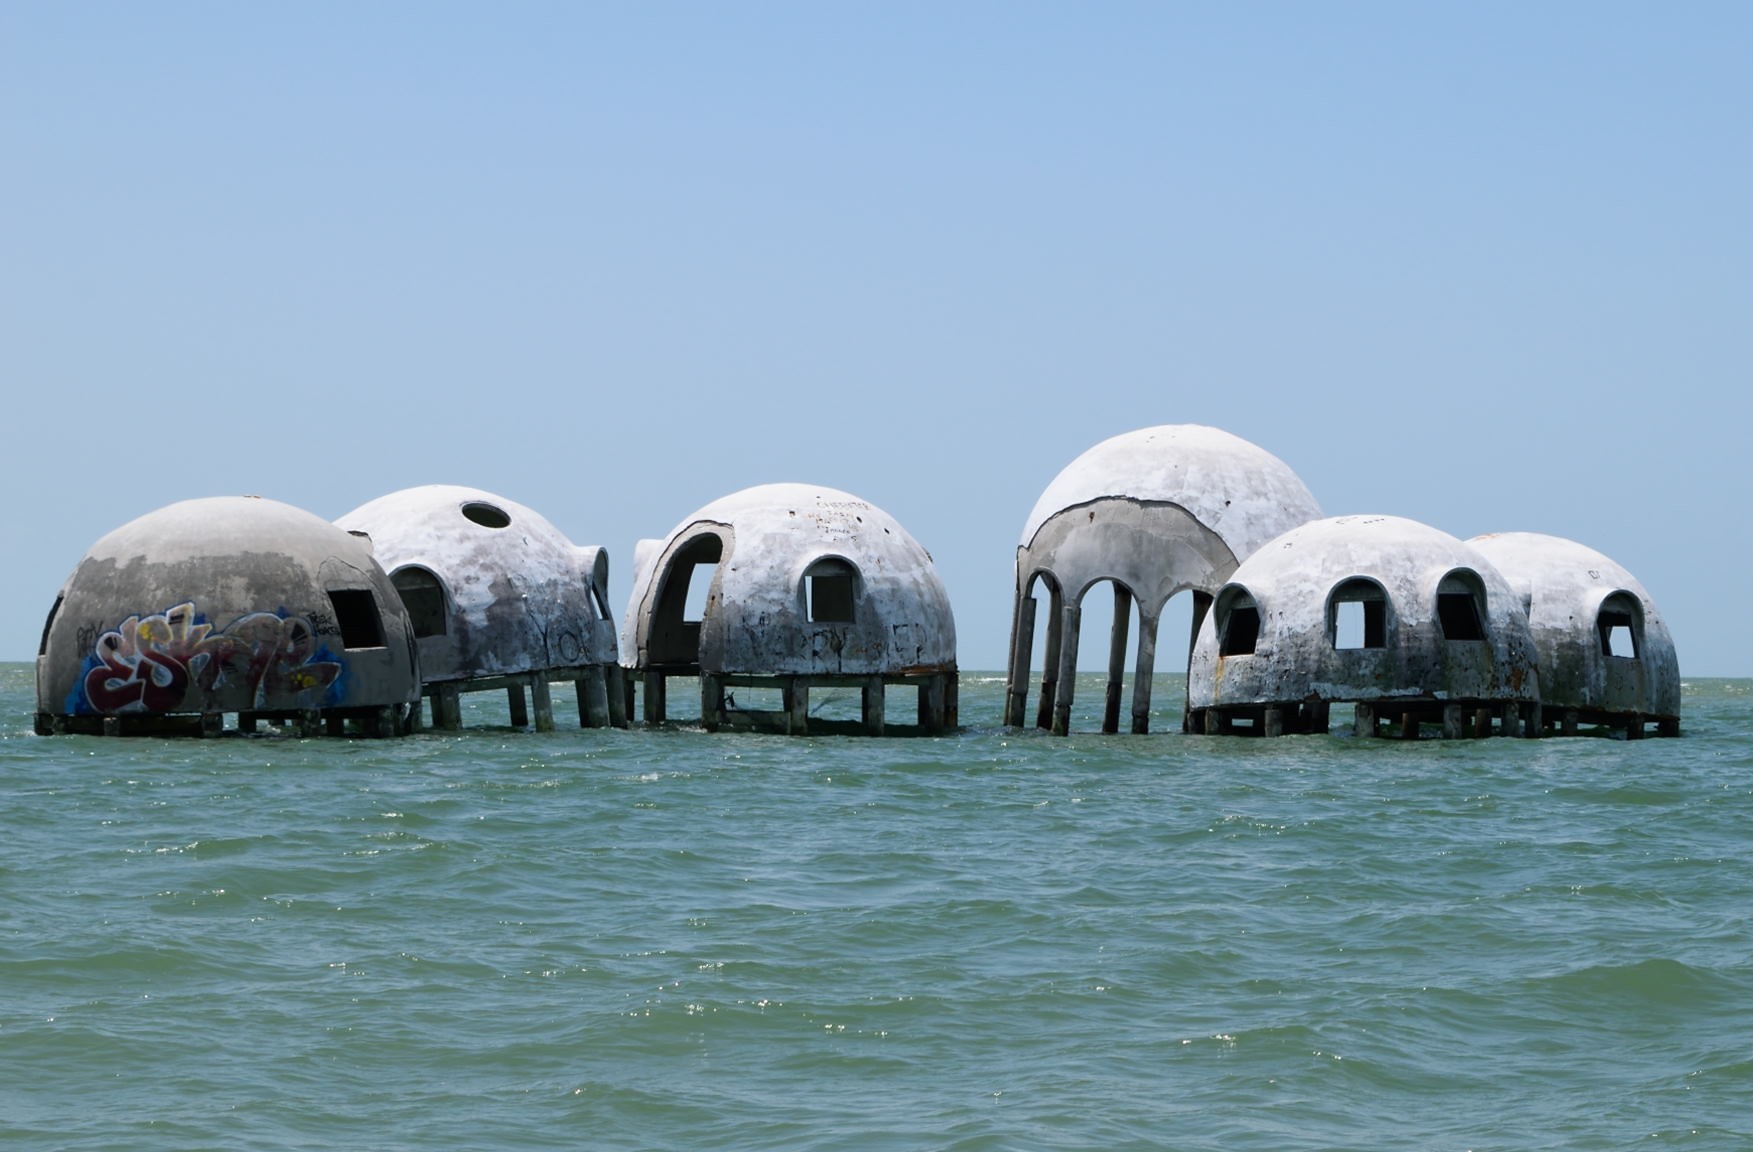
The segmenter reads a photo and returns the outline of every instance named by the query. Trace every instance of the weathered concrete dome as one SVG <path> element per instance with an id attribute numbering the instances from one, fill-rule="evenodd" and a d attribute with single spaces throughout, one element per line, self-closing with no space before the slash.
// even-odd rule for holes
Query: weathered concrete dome
<path id="1" fill-rule="evenodd" d="M 1223 731 L 1232 719 L 1268 720 L 1263 709 L 1278 709 L 1285 730 L 1326 726 L 1324 705 L 1344 700 L 1401 717 L 1406 724 L 1441 721 L 1451 728 L 1459 716 L 1449 706 L 1500 712 L 1512 732 L 1539 699 L 1535 649 L 1519 597 L 1485 556 L 1446 532 L 1393 516 L 1346 516 L 1307 523 L 1270 541 L 1241 564 L 1219 593 L 1197 636 L 1190 669 L 1189 703 L 1207 731 Z"/>
<path id="2" fill-rule="evenodd" d="M 1479 536 L 1468 542 L 1497 567 L 1524 603 L 1538 656 L 1544 718 L 1572 733 L 1578 720 L 1624 727 L 1632 736 L 1640 735 L 1645 721 L 1655 722 L 1663 735 L 1677 734 L 1682 700 L 1677 651 L 1664 619 L 1646 590 L 1626 569 L 1598 551 L 1571 540 L 1543 534 L 1515 532 Z"/>
<path id="3" fill-rule="evenodd" d="M 1298 476 L 1276 456 L 1221 429 L 1197 425 L 1166 425 L 1137 430 L 1103 441 L 1074 460 L 1047 486 L 1025 523 L 1016 558 L 1016 608 L 1005 722 L 1020 726 L 1026 711 L 1034 626 L 1034 587 L 1043 584 L 1051 600 L 1038 724 L 1063 734 L 1068 728 L 1077 655 L 1080 605 L 1085 594 L 1099 582 L 1113 582 L 1115 593 L 1115 630 L 1110 639 L 1110 677 L 1103 731 L 1116 731 L 1129 613 L 1135 603 L 1139 619 L 1138 658 L 1132 706 L 1132 731 L 1146 731 L 1157 628 L 1164 606 L 1177 592 L 1194 591 L 1195 630 L 1217 587 L 1263 542 L 1322 513 Z"/>
<path id="4" fill-rule="evenodd" d="M 484 490 L 456 485 L 427 485 L 394 492 L 362 505 L 336 521 L 344 530 L 367 534 L 408 609 L 419 645 L 422 676 L 428 687 L 447 684 L 468 690 L 505 687 L 512 692 L 513 723 L 522 723 L 522 691 L 527 687 L 537 694 L 537 727 L 552 723 L 546 702 L 546 679 L 569 679 L 581 684 L 581 723 L 607 723 L 607 714 L 591 717 L 591 683 L 603 677 L 588 670 L 617 667 L 616 631 L 607 603 L 608 555 L 602 548 L 575 546 L 558 528 L 531 508 Z M 438 726 L 451 728 L 448 693 L 431 691 Z"/>
<path id="5" fill-rule="evenodd" d="M 632 591 L 621 629 L 621 661 L 644 677 L 648 687 L 647 721 L 656 719 L 650 692 L 653 676 L 698 675 L 704 677 L 703 713 L 709 727 L 716 723 L 713 677 L 804 678 L 800 690 L 838 678 L 933 678 L 953 694 L 947 710 L 936 708 L 932 727 L 952 716 L 956 644 L 954 620 L 948 597 L 929 554 L 899 523 L 879 508 L 843 491 L 800 484 L 774 484 L 747 489 L 710 503 L 682 521 L 665 539 L 641 541 L 636 552 Z M 702 578 L 710 580 L 697 617 L 689 618 L 689 588 Z"/>
<path id="6" fill-rule="evenodd" d="M 421 692 L 412 630 L 400 599 L 366 542 L 299 508 L 255 497 L 223 497 L 179 502 L 132 521 L 97 541 L 63 586 L 46 624 L 38 660 L 39 729 L 120 732 L 170 730 L 163 717 L 200 717 L 200 731 L 217 732 L 224 712 L 239 713 L 240 727 L 252 727 L 256 718 L 296 719 L 307 731 L 319 716 L 335 724 L 354 717 L 376 732 L 401 731 Z"/>

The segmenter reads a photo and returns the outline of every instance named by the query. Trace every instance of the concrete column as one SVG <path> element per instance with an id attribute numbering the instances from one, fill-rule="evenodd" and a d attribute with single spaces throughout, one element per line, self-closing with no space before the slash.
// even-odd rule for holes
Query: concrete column
<path id="1" fill-rule="evenodd" d="M 1146 734 L 1149 729 L 1157 635 L 1159 619 L 1155 614 L 1147 615 L 1141 611 L 1133 689 L 1131 731 L 1135 734 Z"/>
<path id="2" fill-rule="evenodd" d="M 631 684 L 627 679 L 623 668 L 618 664 L 609 664 L 605 669 L 606 689 L 610 724 L 617 728 L 625 728 L 629 726 L 629 717 L 633 707 Z"/>
<path id="3" fill-rule="evenodd" d="M 808 680 L 803 677 L 789 677 L 782 687 L 783 705 L 786 711 L 788 733 L 792 735 L 806 735 L 808 728 Z"/>
<path id="4" fill-rule="evenodd" d="M 1309 701 L 1307 714 L 1308 718 L 1307 727 L 1308 732 L 1327 735 L 1330 727 L 1330 704 L 1327 700 Z"/>
<path id="5" fill-rule="evenodd" d="M 530 684 L 536 732 L 552 732 L 555 728 L 550 686 L 545 674 L 540 672 L 533 676 Z"/>
<path id="6" fill-rule="evenodd" d="M 1419 722 L 1416 712 L 1409 710 L 1401 712 L 1399 727 L 1399 734 L 1401 739 L 1417 739 L 1419 735 Z"/>
<path id="7" fill-rule="evenodd" d="M 1069 718 L 1075 694 L 1076 661 L 1079 643 L 1081 608 L 1078 603 L 1067 603 L 1061 612 L 1062 626 L 1057 676 L 1058 682 L 1054 699 L 1051 731 L 1053 735 L 1063 736 L 1069 733 Z"/>
<path id="8" fill-rule="evenodd" d="M 582 708 L 581 721 L 594 729 L 611 724 L 611 704 L 606 670 L 601 664 L 588 667 L 584 678 L 578 682 L 584 686 L 585 692 Z"/>
<path id="9" fill-rule="evenodd" d="M 517 682 L 512 682 L 506 689 L 511 726 L 520 728 L 527 727 L 529 723 L 529 717 L 523 685 Z"/>
<path id="10" fill-rule="evenodd" d="M 298 715 L 298 733 L 301 737 L 312 738 L 322 735 L 323 727 L 323 718 L 320 712 L 314 709 L 301 709 Z"/>
<path id="11" fill-rule="evenodd" d="M 326 735 L 337 737 L 345 735 L 346 730 L 344 717 L 338 714 L 331 713 L 324 716 L 324 730 Z"/>
<path id="12" fill-rule="evenodd" d="M 1004 722 L 1006 726 L 1019 727 L 1023 725 L 1026 711 L 1035 622 L 1036 603 L 1033 597 L 1022 597 L 1018 601 L 1014 615 L 1009 671 L 1007 678 Z"/>
<path id="13" fill-rule="evenodd" d="M 1512 738 L 1521 737 L 1521 706 L 1519 702 L 1509 701 L 1503 705 L 1501 727 L 1503 736 Z"/>
<path id="14" fill-rule="evenodd" d="M 1628 740 L 1637 740 L 1643 738 L 1644 721 L 1642 715 L 1634 713 L 1627 719 L 1626 734 Z"/>
<path id="15" fill-rule="evenodd" d="M 866 678 L 861 687 L 861 714 L 864 733 L 873 736 L 880 736 L 884 735 L 886 695 L 883 679 L 879 674 Z"/>
<path id="16" fill-rule="evenodd" d="M 451 681 L 432 686 L 431 695 L 434 728 L 446 731 L 455 731 L 461 728 L 460 694 L 457 684 Z"/>
<path id="17" fill-rule="evenodd" d="M 1270 706 L 1263 711 L 1262 726 L 1264 736 L 1274 738 L 1282 736 L 1284 728 L 1282 708 Z"/>
<path id="18" fill-rule="evenodd" d="M 1354 736 L 1374 738 L 1377 734 L 1375 708 L 1373 704 L 1361 702 L 1355 705 L 1354 716 Z"/>
<path id="19" fill-rule="evenodd" d="M 1680 733 L 1680 721 L 1676 718 L 1665 718 L 1657 720 L 1657 727 L 1658 735 L 1662 737 L 1678 737 Z"/>
<path id="20" fill-rule="evenodd" d="M 1543 709 L 1540 700 L 1523 705 L 1524 715 L 1523 735 L 1527 738 L 1541 738 L 1544 734 Z"/>
<path id="21" fill-rule="evenodd" d="M 200 717 L 200 738 L 214 738 L 222 735 L 224 727 L 224 714 L 203 712 Z"/>
<path id="22" fill-rule="evenodd" d="M 1186 658 L 1183 669 L 1190 685 L 1191 679 L 1191 665 L 1196 641 L 1204 620 L 1209 612 L 1214 598 L 1209 594 L 1195 590 L 1193 594 L 1193 608 L 1188 641 Z M 1186 732 L 1191 731 L 1191 698 L 1184 705 L 1182 731 Z"/>
<path id="23" fill-rule="evenodd" d="M 1561 728 L 1561 734 L 1566 737 L 1573 737 L 1577 735 L 1579 722 L 1579 715 L 1576 709 L 1567 709 L 1562 713 Z"/>
<path id="24" fill-rule="evenodd" d="M 1105 734 L 1118 733 L 1125 666 L 1125 656 L 1128 639 L 1132 609 L 1132 595 L 1116 582 L 1113 589 L 1113 617 L 1110 638 L 1108 673 L 1101 730 Z"/>
<path id="25" fill-rule="evenodd" d="M 719 676 L 703 671 L 699 677 L 701 722 L 704 729 L 709 732 L 718 732 L 723 726 L 725 707 L 725 688 L 722 680 Z"/>
<path id="26" fill-rule="evenodd" d="M 1444 705 L 1443 714 L 1442 735 L 1445 740 L 1457 740 L 1466 737 L 1464 709 L 1463 705 L 1456 703 L 1448 703 Z"/>
<path id="27" fill-rule="evenodd" d="M 1200 714 L 1203 730 L 1206 735 L 1217 735 L 1224 734 L 1228 728 L 1221 710 L 1215 706 L 1201 710 Z"/>
<path id="28" fill-rule="evenodd" d="M 1061 610 L 1061 597 L 1055 592 L 1050 598 L 1049 622 L 1047 632 L 1043 666 L 1043 675 L 1037 712 L 1036 727 L 1043 729 L 1051 729 L 1057 700 L 1058 678 L 1064 627 L 1064 614 Z"/>
<path id="29" fill-rule="evenodd" d="M 121 718 L 116 716 L 105 716 L 102 721 L 102 734 L 107 737 L 118 737 L 122 735 Z"/>
<path id="30" fill-rule="evenodd" d="M 1474 735 L 1478 738 L 1486 738 L 1492 735 L 1492 717 L 1490 708 L 1483 707 L 1476 709 L 1474 724 Z"/>
<path id="31" fill-rule="evenodd" d="M 643 702 L 644 722 L 648 725 L 656 725 L 664 723 L 666 718 L 666 678 L 664 672 L 649 668 L 644 672 L 643 685 Z"/>
<path id="32" fill-rule="evenodd" d="M 941 674 L 943 687 L 943 701 L 941 711 L 941 724 L 944 731 L 955 731 L 959 729 L 959 672 L 953 671 Z"/>
<path id="33" fill-rule="evenodd" d="M 941 673 L 933 673 L 922 682 L 919 689 L 918 710 L 918 723 L 922 730 L 930 734 L 940 734 L 945 727 L 946 675 Z"/>
<path id="34" fill-rule="evenodd" d="M 239 712 L 236 719 L 237 729 L 240 733 L 250 734 L 258 731 L 259 717 L 255 712 Z"/>

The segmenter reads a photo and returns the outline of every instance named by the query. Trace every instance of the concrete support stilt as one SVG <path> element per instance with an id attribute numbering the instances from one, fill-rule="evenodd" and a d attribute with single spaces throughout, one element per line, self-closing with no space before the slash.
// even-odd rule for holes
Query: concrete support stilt
<path id="1" fill-rule="evenodd" d="M 1359 703 L 1355 705 L 1353 727 L 1355 736 L 1374 738 L 1377 734 L 1377 719 L 1374 705 L 1369 703 Z"/>
<path id="2" fill-rule="evenodd" d="M 802 677 L 794 677 L 787 680 L 782 687 L 783 706 L 787 714 L 787 729 L 790 735 L 806 735 L 808 730 L 808 681 Z"/>
<path id="3" fill-rule="evenodd" d="M 523 684 L 514 682 L 506 687 L 507 699 L 511 726 L 520 728 L 527 727 L 530 723 Z"/>
<path id="4" fill-rule="evenodd" d="M 611 664 L 606 666 L 604 671 L 610 724 L 617 728 L 626 728 L 629 724 L 629 714 L 633 703 L 624 671 L 618 664 Z"/>
<path id="5" fill-rule="evenodd" d="M 297 724 L 299 736 L 307 738 L 313 738 L 322 734 L 324 725 L 322 714 L 317 710 L 311 709 L 300 710 Z"/>
<path id="6" fill-rule="evenodd" d="M 647 668 L 643 680 L 643 708 L 644 722 L 648 725 L 656 725 L 664 723 L 666 719 L 666 676 L 660 671 Z"/>
<path id="7" fill-rule="evenodd" d="M 588 667 L 583 677 L 576 682 L 582 692 L 582 697 L 579 701 L 581 725 L 596 728 L 608 726 L 612 722 L 611 703 L 607 673 L 602 665 Z"/>
<path id="8" fill-rule="evenodd" d="M 1445 740 L 1458 740 L 1466 737 L 1464 706 L 1457 703 L 1444 704 L 1442 733 Z"/>
<path id="9" fill-rule="evenodd" d="M 930 734 L 938 734 L 945 730 L 946 676 L 942 674 L 933 674 L 920 684 L 918 696 L 918 710 L 917 721 L 922 730 Z"/>
<path id="10" fill-rule="evenodd" d="M 200 717 L 200 738 L 214 738 L 223 734 L 224 724 L 224 713 L 202 713 Z"/>
<path id="11" fill-rule="evenodd" d="M 553 732 L 555 728 L 550 685 L 545 675 L 538 673 L 532 677 L 530 684 L 535 723 L 534 727 L 537 732 Z"/>
<path id="12" fill-rule="evenodd" d="M 1419 719 L 1416 712 L 1409 710 L 1401 712 L 1399 727 L 1399 735 L 1401 739 L 1416 740 L 1419 736 Z"/>
<path id="13" fill-rule="evenodd" d="M 865 735 L 880 736 L 884 735 L 886 695 L 885 686 L 881 676 L 872 676 L 867 678 L 861 688 L 861 719 Z"/>
<path id="14" fill-rule="evenodd" d="M 1561 734 L 1566 737 L 1573 737 L 1577 735 L 1579 723 L 1579 712 L 1575 709 L 1568 709 L 1563 712 L 1561 727 Z"/>
<path id="15" fill-rule="evenodd" d="M 455 683 L 440 683 L 432 687 L 430 696 L 433 716 L 433 728 L 445 731 L 455 731 L 461 729 L 460 691 Z"/>
<path id="16" fill-rule="evenodd" d="M 1101 729 L 1104 734 L 1118 733 L 1122 695 L 1124 688 L 1125 660 L 1132 610 L 1132 595 L 1124 588 L 1116 583 L 1113 590 L 1113 610 L 1107 680 Z"/>
<path id="17" fill-rule="evenodd" d="M 1626 730 L 1627 740 L 1635 740 L 1642 739 L 1644 734 L 1644 720 L 1641 714 L 1634 713 L 1627 719 Z"/>
<path id="18" fill-rule="evenodd" d="M 1080 605 L 1068 602 L 1063 609 L 1057 674 L 1058 684 L 1053 706 L 1051 731 L 1055 736 L 1068 735 L 1071 709 L 1074 702 L 1076 669 L 1081 613 Z"/>
<path id="19" fill-rule="evenodd" d="M 345 718 L 337 714 L 327 714 L 324 718 L 324 731 L 326 735 L 337 737 L 344 736 L 346 732 L 346 723 Z"/>
<path id="20" fill-rule="evenodd" d="M 1511 701 L 1504 704 L 1502 710 L 1501 730 L 1504 737 L 1511 738 L 1518 738 L 1522 735 L 1521 724 L 1521 705 L 1517 702 Z"/>
<path id="21" fill-rule="evenodd" d="M 1541 738 L 1544 734 L 1544 726 L 1543 707 L 1539 700 L 1523 706 L 1525 719 L 1524 730 L 1524 736 L 1528 738 Z"/>
<path id="22" fill-rule="evenodd" d="M 1014 615 L 1010 663 L 1007 677 L 1004 722 L 1006 726 L 1019 727 L 1023 725 L 1026 711 L 1035 622 L 1036 601 L 1030 596 L 1019 598 Z"/>
<path id="23" fill-rule="evenodd" d="M 725 708 L 725 687 L 721 678 L 716 675 L 704 672 L 699 676 L 701 722 L 704 729 L 709 732 L 717 732 L 723 727 Z"/>
<path id="24" fill-rule="evenodd" d="M 258 731 L 259 723 L 259 716 L 254 712 L 238 712 L 237 717 L 237 730 L 241 733 L 252 734 Z"/>
<path id="25" fill-rule="evenodd" d="M 1680 723 L 1678 718 L 1664 718 L 1657 721 L 1657 727 L 1658 735 L 1665 737 L 1678 737 L 1680 733 Z"/>
<path id="26" fill-rule="evenodd" d="M 1042 729 L 1051 729 L 1057 703 L 1058 678 L 1065 620 L 1064 613 L 1059 610 L 1059 597 L 1055 594 L 1051 599 L 1050 611 L 1043 665 L 1043 673 L 1035 725 Z"/>
<path id="27" fill-rule="evenodd" d="M 1141 611 L 1131 710 L 1131 730 L 1135 735 L 1148 733 L 1151 708 L 1157 633 L 1159 621 L 1155 615 L 1146 616 Z"/>
<path id="28" fill-rule="evenodd" d="M 1330 702 L 1323 700 L 1308 702 L 1307 709 L 1307 723 L 1306 728 L 1308 732 L 1325 735 L 1329 732 L 1330 722 Z"/>
<path id="29" fill-rule="evenodd" d="M 1283 710 L 1276 706 L 1269 706 L 1264 711 L 1261 724 L 1263 735 L 1270 738 L 1282 737 L 1284 730 L 1284 717 Z"/>

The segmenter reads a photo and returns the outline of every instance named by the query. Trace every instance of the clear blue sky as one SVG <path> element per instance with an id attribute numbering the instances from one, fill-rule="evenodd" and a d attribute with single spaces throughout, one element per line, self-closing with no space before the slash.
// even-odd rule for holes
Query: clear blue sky
<path id="1" fill-rule="evenodd" d="M 30 659 L 57 588 L 93 540 L 134 517 L 189 496 L 261 493 L 333 518 L 382 493 L 429 481 L 474 484 L 538 508 L 577 541 L 610 549 L 616 610 L 624 604 L 633 547 L 714 498 L 756 483 L 793 479 L 847 489 L 889 510 L 934 553 L 954 598 L 963 668 L 1000 668 L 1008 637 L 1014 546 L 1032 502 L 1061 467 L 1103 437 L 1157 423 L 1212 423 L 1260 444 L 1295 467 L 1327 511 L 1404 514 L 1464 537 L 1493 530 L 1551 531 L 1597 547 L 1636 572 L 1666 614 L 1688 675 L 1753 675 L 1749 458 L 1753 456 L 1753 4 L 604 4 L 37 4 L 0 2 L 0 380 L 4 380 L 5 562 L 0 571 L 0 659 Z"/>

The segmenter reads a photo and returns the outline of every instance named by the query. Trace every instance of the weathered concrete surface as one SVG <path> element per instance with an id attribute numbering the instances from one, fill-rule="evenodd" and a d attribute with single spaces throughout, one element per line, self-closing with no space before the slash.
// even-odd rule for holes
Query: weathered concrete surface
<path id="1" fill-rule="evenodd" d="M 809 732 L 808 695 L 811 688 L 855 688 L 864 695 L 863 719 L 857 729 L 874 735 L 897 730 L 881 696 L 889 685 L 918 687 L 918 731 L 935 732 L 956 727 L 956 638 L 950 602 L 929 554 L 886 512 L 846 492 L 798 484 L 777 484 L 748 489 L 711 503 L 681 523 L 666 539 L 642 541 L 636 550 L 633 589 L 621 629 L 621 658 L 631 680 L 642 681 L 645 722 L 665 720 L 667 677 L 700 676 L 702 722 L 707 728 L 760 727 L 797 734 Z M 786 706 L 771 715 L 726 707 L 725 688 L 740 683 L 780 688 Z M 710 582 L 698 619 L 688 619 L 689 586 L 696 581 Z"/>
<path id="2" fill-rule="evenodd" d="M 644 541 L 636 552 L 632 592 L 621 630 L 621 663 L 637 669 L 654 664 L 692 664 L 709 673 L 872 674 L 955 667 L 955 627 L 949 599 L 929 554 L 886 512 L 844 491 L 798 484 L 776 484 L 752 488 L 714 501 L 683 521 L 661 542 Z M 854 571 L 851 619 L 828 621 L 808 619 L 805 574 L 820 561 L 848 563 Z M 717 557 L 708 605 L 701 621 L 683 621 L 687 556 L 703 547 Z"/>
<path id="3" fill-rule="evenodd" d="M 224 497 L 178 502 L 124 525 L 96 542 L 63 586 L 46 626 L 37 664 L 39 729 L 142 731 L 141 717 L 203 715 L 202 730 L 212 732 L 221 713 L 235 712 L 247 728 L 257 715 L 296 717 L 307 726 L 340 717 L 370 717 L 372 731 L 400 729 L 419 699 L 420 683 L 411 625 L 399 597 L 366 541 L 293 506 L 254 497 Z M 108 726 L 84 723 L 108 716 Z"/>
<path id="4" fill-rule="evenodd" d="M 1073 461 L 1048 485 L 1026 521 L 1016 555 L 1016 597 L 1004 722 L 1021 726 L 1026 715 L 1036 611 L 1033 596 L 1037 583 L 1046 590 L 1048 619 L 1038 723 L 1062 735 L 1069 727 L 1083 597 L 1095 584 L 1110 580 L 1116 588 L 1115 633 L 1109 637 L 1110 681 L 1103 730 L 1117 731 L 1123 657 L 1132 608 L 1136 606 L 1139 624 L 1131 726 L 1134 733 L 1147 730 L 1158 626 L 1163 608 L 1172 596 L 1190 588 L 1196 595 L 1195 629 L 1208 596 L 1234 571 L 1240 559 L 1277 534 L 1321 515 L 1308 489 L 1287 465 L 1261 448 L 1221 430 L 1199 425 L 1167 425 L 1134 431 L 1100 443 Z"/>
<path id="5" fill-rule="evenodd" d="M 419 637 L 422 675 L 428 683 L 617 662 L 616 629 L 607 603 L 608 557 L 602 548 L 576 546 L 548 520 L 525 505 L 479 489 L 453 485 L 428 485 L 394 492 L 362 505 L 336 521 L 344 530 L 367 533 L 377 558 L 394 580 L 405 580 L 415 568 L 435 576 L 444 598 L 443 630 Z"/>
<path id="6" fill-rule="evenodd" d="M 1392 712 L 1384 703 L 1398 699 L 1537 704 L 1540 698 L 1535 646 L 1519 598 L 1485 555 L 1445 532 L 1413 521 L 1391 516 L 1347 516 L 1316 521 L 1283 533 L 1245 560 L 1220 591 L 1196 639 L 1189 677 L 1189 706 L 1193 711 L 1267 705 L 1291 706 L 1312 702 L 1368 701 L 1375 704 L 1372 715 Z M 1332 598 L 1335 589 L 1361 578 L 1380 590 L 1386 607 L 1379 647 L 1336 648 Z M 1439 620 L 1438 590 L 1468 594 L 1480 616 L 1480 639 L 1448 639 Z M 1258 634 L 1250 653 L 1225 655 L 1219 649 L 1232 614 L 1251 606 L 1258 612 Z"/>
<path id="7" fill-rule="evenodd" d="M 1646 589 L 1622 566 L 1596 550 L 1562 537 L 1521 532 L 1481 535 L 1468 542 L 1497 567 L 1524 603 L 1539 660 L 1542 702 L 1549 721 L 1567 710 L 1578 710 L 1592 718 L 1656 722 L 1664 732 L 1677 731 L 1682 697 L 1677 651 L 1667 625 Z M 1613 656 L 1605 633 L 1622 618 L 1636 639 L 1633 655 Z"/>

